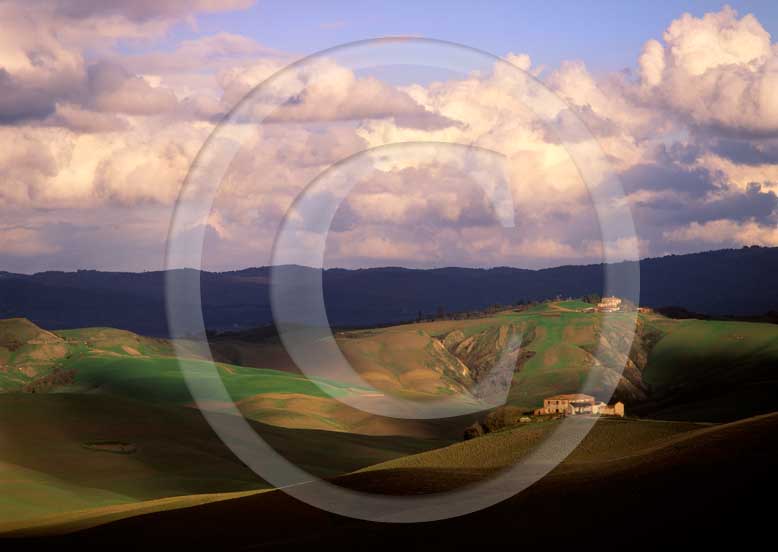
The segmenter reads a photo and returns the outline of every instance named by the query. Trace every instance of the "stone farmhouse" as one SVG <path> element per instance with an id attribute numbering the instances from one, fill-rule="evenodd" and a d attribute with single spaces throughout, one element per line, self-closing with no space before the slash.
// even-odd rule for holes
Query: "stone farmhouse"
<path id="1" fill-rule="evenodd" d="M 620 298 L 611 296 L 613 297 L 603 297 L 600 303 L 597 304 L 596 310 L 599 312 L 617 312 L 620 310 L 622 301 Z"/>
<path id="2" fill-rule="evenodd" d="M 612 405 L 608 405 L 602 402 L 597 402 L 595 397 L 588 395 L 587 394 L 567 394 L 557 395 L 544 399 L 543 407 L 535 410 L 533 414 L 538 415 L 560 414 L 566 416 L 583 415 L 606 415 L 623 417 L 625 415 L 624 404 L 619 401 Z"/>

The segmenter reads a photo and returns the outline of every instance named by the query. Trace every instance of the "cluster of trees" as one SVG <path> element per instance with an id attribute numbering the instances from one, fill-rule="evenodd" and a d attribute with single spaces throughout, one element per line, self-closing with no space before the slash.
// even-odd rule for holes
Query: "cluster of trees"
<path id="1" fill-rule="evenodd" d="M 495 303 L 483 309 L 467 311 L 448 312 L 445 306 L 438 306 L 435 313 L 426 313 L 422 311 L 418 312 L 415 322 L 429 322 L 443 320 L 459 320 L 483 318 L 493 316 L 496 312 L 512 309 L 516 311 L 521 311 L 538 304 L 567 300 L 572 300 L 572 297 L 564 297 L 557 295 L 556 297 L 547 299 L 540 301 L 530 301 L 526 299 L 518 299 L 511 305 Z M 580 300 L 591 305 L 596 305 L 602 301 L 602 296 L 597 293 L 589 293 L 580 297 Z M 627 299 L 622 298 L 621 310 L 626 311 L 632 311 L 637 310 L 637 305 Z"/>
<path id="2" fill-rule="evenodd" d="M 515 426 L 521 423 L 522 418 L 526 418 L 532 415 L 532 411 L 526 411 L 514 406 L 502 406 L 489 413 L 482 419 L 465 428 L 463 436 L 464 440 L 468 440 L 488 434 L 509 427 Z"/>
<path id="3" fill-rule="evenodd" d="M 483 318 L 493 316 L 495 313 L 511 309 L 518 311 L 523 310 L 536 303 L 521 299 L 510 305 L 496 303 L 479 310 L 464 311 L 448 312 L 445 306 L 438 306 L 434 314 L 419 311 L 414 322 L 427 322 L 443 320 L 461 320 Z"/>

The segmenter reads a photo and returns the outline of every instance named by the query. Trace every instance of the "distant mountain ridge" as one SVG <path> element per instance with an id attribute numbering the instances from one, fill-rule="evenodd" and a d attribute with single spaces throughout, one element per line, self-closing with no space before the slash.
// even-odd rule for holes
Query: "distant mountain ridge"
<path id="1" fill-rule="evenodd" d="M 591 293 L 601 293 L 603 286 L 603 264 L 577 266 L 571 265 L 538 270 L 504 267 L 487 269 L 467 268 L 412 269 L 396 267 L 360 269 L 327 269 L 322 273 L 329 320 L 335 326 L 368 326 L 414 320 L 419 312 L 434 313 L 441 307 L 448 312 L 476 310 L 490 305 L 542 300 L 559 296 L 579 297 Z M 164 301 L 165 272 L 161 271 L 136 273 L 81 270 L 74 272 L 45 272 L 29 275 L 0 272 L 0 318 L 25 317 L 44 327 L 52 329 L 97 326 L 111 326 L 149 335 L 168 334 Z M 640 260 L 641 287 L 640 304 L 651 307 L 673 306 L 708 315 L 755 315 L 778 309 L 778 248 L 748 247 Z M 221 330 L 261 326 L 272 322 L 269 298 L 270 266 L 227 272 L 200 272 L 204 316 L 208 329 Z M 306 267 L 284 266 L 279 271 L 316 271 Z M 614 270 L 630 269 L 630 262 L 613 264 Z M 182 270 L 177 272 L 197 278 L 197 271 Z"/>

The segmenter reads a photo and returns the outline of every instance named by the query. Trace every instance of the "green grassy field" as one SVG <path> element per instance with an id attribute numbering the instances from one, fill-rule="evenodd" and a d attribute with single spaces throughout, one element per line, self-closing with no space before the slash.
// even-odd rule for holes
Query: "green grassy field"
<path id="1" fill-rule="evenodd" d="M 26 528 L 36 531 L 74 530 L 137 514 L 219 502 L 268 487 L 220 442 L 195 408 L 171 343 L 105 327 L 48 332 L 22 319 L 0 321 L 0 390 L 1 447 L 0 470 L 0 532 Z M 330 397 L 366 393 L 366 389 L 321 379 L 317 384 L 295 372 L 277 339 L 253 343 L 228 343 L 234 358 L 252 358 L 253 367 L 217 362 L 218 376 L 201 374 L 194 377 L 220 379 L 240 410 L 275 448 L 306 470 L 328 478 L 349 474 L 342 483 L 381 492 L 425 492 L 443 490 L 483 477 L 522 458 L 557 427 L 558 420 L 536 421 L 490 433 L 482 438 L 460 443 L 463 428 L 473 420 L 445 420 L 438 423 L 398 420 L 368 415 Z M 337 334 L 338 344 L 365 380 L 385 392 L 423 400 L 465 391 L 482 370 L 489 369 L 511 336 L 522 335 L 524 352 L 510 385 L 509 404 L 520 411 L 537 407 L 547 395 L 579 391 L 586 380 L 595 394 L 619 375 L 610 368 L 609 347 L 625 337 L 631 314 L 613 314 L 599 366 L 594 366 L 594 352 L 603 332 L 601 314 L 582 311 L 590 305 L 575 300 L 501 312 L 487 318 L 439 321 Z M 778 366 L 778 327 L 765 324 L 668 319 L 654 314 L 639 314 L 637 339 L 618 389 L 653 393 L 641 414 L 670 421 L 602 419 L 563 466 L 568 472 L 673 450 L 677 442 L 711 429 L 696 422 L 732 420 L 776 409 L 774 366 Z M 217 413 L 226 406 L 215 401 L 206 406 Z M 248 496 L 236 500 L 267 500 Z"/>
<path id="2" fill-rule="evenodd" d="M 663 334 L 651 352 L 642 378 L 651 390 L 651 401 L 638 407 L 640 414 L 663 419 L 690 420 L 704 420 L 718 422 L 730 421 L 778 410 L 778 326 L 771 324 L 729 321 L 673 320 L 653 315 L 646 317 L 646 322 Z"/>
<path id="3" fill-rule="evenodd" d="M 595 305 L 579 300 L 568 300 L 566 301 L 561 301 L 555 304 L 559 308 L 573 310 L 583 310 L 592 308 Z"/>
<path id="4" fill-rule="evenodd" d="M 198 411 L 186 408 L 154 404 L 102 394 L 0 394 L 0 418 L 2 422 L 2 459 L 0 463 L 0 519 L 7 523 L 79 510 L 185 495 L 246 491 L 267 488 L 266 484 L 232 454 L 213 432 Z M 308 471 L 323 477 L 331 477 L 392 458 L 446 445 L 452 441 L 396 436 L 377 437 L 329 431 L 297 430 L 254 424 L 255 429 L 278 451 Z M 104 442 L 132 444 L 131 453 L 118 453 L 92 446 Z"/>
<path id="5" fill-rule="evenodd" d="M 157 404 L 193 406 L 193 399 L 170 341 L 143 337 L 126 331 L 107 328 L 88 328 L 47 333 L 25 319 L 0 320 L 0 390 L 11 392 L 105 393 Z M 348 431 L 352 425 L 368 428 L 380 426 L 356 418 L 353 411 L 332 398 L 365 392 L 358 388 L 342 385 L 334 381 L 311 380 L 296 373 L 265 368 L 250 368 L 217 362 L 217 374 L 212 373 L 207 362 L 188 358 L 191 378 L 199 382 L 198 388 L 207 390 L 210 382 L 223 384 L 232 400 L 237 403 L 250 418 L 285 427 L 326 429 Z M 213 397 L 199 397 L 213 410 L 223 410 L 227 406 L 215 400 L 220 396 L 215 389 Z M 307 408 L 289 409 L 285 403 L 294 398 L 298 407 L 308 402 Z M 393 433 L 392 424 L 384 423 L 383 433 Z"/>
<path id="6" fill-rule="evenodd" d="M 423 323 L 338 333 L 338 345 L 365 381 L 385 393 L 421 400 L 466 393 L 480 374 L 488 371 L 497 359 L 506 333 L 521 335 L 525 354 L 513 378 L 508 398 L 509 405 L 527 410 L 540 406 L 543 398 L 554 394 L 580 391 L 586 383 L 588 391 L 605 400 L 615 384 L 617 397 L 631 406 L 662 398 L 650 413 L 665 417 L 721 421 L 768 411 L 776 404 L 748 383 L 776 381 L 772 368 L 778 365 L 778 327 L 769 324 L 669 319 L 653 314 L 638 314 L 638 336 L 623 374 L 619 374 L 625 362 L 614 351 L 628 349 L 630 313 L 611 313 L 603 347 L 598 348 L 603 331 L 603 314 L 583 311 L 591 305 L 575 300 L 535 305 L 523 310 L 508 310 L 486 318 Z M 50 333 L 18 318 L 0 323 L 0 361 L 8 368 L 0 371 L 0 385 L 7 390 L 20 389 L 43 378 L 43 384 L 61 391 L 100 391 L 159 403 L 191 404 L 192 400 L 169 342 L 102 327 Z M 365 389 L 343 386 L 334 381 L 319 381 L 319 386 L 298 374 L 277 338 L 242 343 L 234 338 L 216 346 L 217 356 L 249 360 L 251 367 L 219 362 L 219 378 L 247 417 L 286 427 L 329 429 L 339 431 L 394 431 L 384 423 L 376 423 L 328 396 L 364 393 Z M 68 384 L 46 382 L 45 374 L 55 368 L 74 377 Z M 677 395 L 691 406 L 687 413 L 679 404 L 663 400 Z M 738 413 L 736 402 L 754 406 Z M 693 392 L 705 389 L 707 403 Z M 733 393 L 731 386 L 746 386 Z"/>
<path id="7" fill-rule="evenodd" d="M 98 390 L 149 401 L 180 404 L 189 404 L 193 400 L 176 358 L 140 358 L 134 357 L 116 358 L 90 355 L 72 358 L 60 364 L 64 369 L 76 369 L 75 388 L 86 391 Z M 210 365 L 204 361 L 189 360 L 188 364 L 192 369 L 193 377 L 205 382 L 221 380 L 233 400 L 237 401 L 262 393 L 297 393 L 316 397 L 341 396 L 351 392 L 351 388 L 332 382 L 321 382 L 317 385 L 303 376 L 274 370 L 250 368 L 219 364 L 217 376 L 206 373 Z M 326 387 L 329 393 L 324 392 L 319 385 Z"/>
<path id="8" fill-rule="evenodd" d="M 573 312 L 559 312 L 549 309 L 536 309 L 527 313 L 509 314 L 503 317 L 510 321 L 521 321 L 534 329 L 534 339 L 526 346 L 536 354 L 526 362 L 515 376 L 509 397 L 510 404 L 525 408 L 533 408 L 542 404 L 542 399 L 565 390 L 575 391 L 581 388 L 589 375 L 591 366 L 591 355 L 585 347 L 594 347 L 596 343 L 596 334 L 600 321 L 598 315 Z"/>
<path id="9" fill-rule="evenodd" d="M 652 351 L 648 368 L 644 374 L 646 382 L 658 388 L 670 388 L 682 386 L 695 386 L 712 383 L 731 384 L 759 379 L 778 379 L 778 326 L 770 324 L 722 321 L 679 320 L 669 324 L 663 320 L 659 322 L 667 334 Z"/>

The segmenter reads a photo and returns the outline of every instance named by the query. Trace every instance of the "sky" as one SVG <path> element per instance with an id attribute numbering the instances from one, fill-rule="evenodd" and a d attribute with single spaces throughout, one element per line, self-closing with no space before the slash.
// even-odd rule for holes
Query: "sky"
<path id="1" fill-rule="evenodd" d="M 243 0 L 0 0 L 0 136 L 0 270 L 25 273 L 49 270 L 157 270 L 176 262 L 220 271 L 283 262 L 349 267 L 517 266 L 534 268 L 753 245 L 778 246 L 778 44 L 778 6 L 773 2 L 491 2 L 477 8 L 470 2 L 278 2 Z M 485 51 L 507 61 L 416 41 L 370 44 L 306 58 L 319 51 L 358 40 L 400 36 L 439 39 Z M 195 256 L 165 256 L 170 242 L 195 251 Z M 222 172 L 207 172 L 211 158 Z"/>
<path id="2" fill-rule="evenodd" d="M 632 2 L 609 0 L 578 2 L 566 0 L 502 0 L 487 2 L 478 7 L 470 0 L 433 0 L 426 2 L 333 1 L 325 2 L 291 0 L 287 2 L 257 2 L 250 9 L 209 15 L 200 19 L 198 31 L 182 26 L 172 33 L 173 39 L 196 36 L 198 32 L 214 33 L 226 30 L 243 35 L 283 51 L 310 54 L 341 43 L 375 37 L 403 35 L 421 36 L 462 43 L 500 55 L 515 52 L 528 53 L 537 64 L 553 66 L 570 59 L 583 59 L 593 71 L 617 70 L 632 67 L 648 37 L 659 37 L 671 21 L 686 12 L 699 16 L 722 8 L 727 2 L 704 0 L 676 0 Z M 768 32 L 774 34 L 778 27 L 778 4 L 769 0 L 732 3 L 741 13 L 754 13 Z"/>

